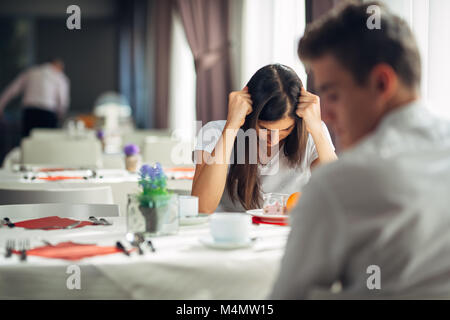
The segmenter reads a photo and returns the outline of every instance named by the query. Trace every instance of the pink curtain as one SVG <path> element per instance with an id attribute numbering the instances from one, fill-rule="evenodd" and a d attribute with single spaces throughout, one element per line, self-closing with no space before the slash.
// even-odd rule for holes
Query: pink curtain
<path id="1" fill-rule="evenodd" d="M 155 57 L 155 82 L 154 113 L 155 119 L 154 124 L 156 128 L 168 128 L 169 100 L 169 91 L 170 81 L 169 77 L 170 63 L 171 35 L 173 0 L 156 0 L 154 3 L 154 8 L 152 16 L 154 31 Z"/>
<path id="2" fill-rule="evenodd" d="M 190 47 L 194 56 L 196 73 L 197 77 L 196 102 L 197 119 L 205 123 L 209 121 L 226 119 L 227 111 L 227 103 L 228 95 L 231 89 L 230 52 L 230 45 L 228 31 L 228 8 L 229 4 L 228 0 L 176 0 L 177 5 Z"/>

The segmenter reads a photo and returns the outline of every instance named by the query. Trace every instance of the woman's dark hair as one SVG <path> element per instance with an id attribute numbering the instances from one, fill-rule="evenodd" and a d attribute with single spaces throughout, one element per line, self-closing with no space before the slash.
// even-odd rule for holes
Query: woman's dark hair
<path id="1" fill-rule="evenodd" d="M 290 135 L 285 138 L 283 147 L 283 151 L 288 160 L 289 164 L 293 167 L 300 163 L 305 150 L 308 136 L 303 120 L 296 115 L 296 111 L 299 101 L 302 83 L 295 71 L 288 67 L 280 64 L 272 64 L 259 69 L 252 77 L 247 85 L 252 102 L 252 112 L 246 117 L 245 122 L 242 128 L 245 131 L 249 129 L 256 129 L 257 120 L 270 121 L 276 121 L 288 117 L 295 119 L 295 126 Z M 250 148 L 248 138 L 245 142 L 245 163 L 241 164 L 236 162 L 237 152 L 237 138 L 234 145 L 234 157 L 227 178 L 227 192 L 234 203 L 238 199 L 245 209 L 254 209 L 260 207 L 261 197 L 260 178 L 258 172 L 258 165 L 249 163 L 249 152 Z"/>

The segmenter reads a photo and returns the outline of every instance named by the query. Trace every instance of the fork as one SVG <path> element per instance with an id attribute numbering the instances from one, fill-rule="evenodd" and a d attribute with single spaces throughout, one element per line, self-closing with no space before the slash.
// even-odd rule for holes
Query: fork
<path id="1" fill-rule="evenodd" d="M 13 251 L 15 246 L 15 241 L 16 240 L 8 239 L 6 243 L 6 247 L 5 258 L 7 258 L 11 257 Z"/>
<path id="2" fill-rule="evenodd" d="M 30 243 L 29 239 L 26 239 L 19 242 L 20 254 L 20 261 L 26 261 L 27 257 L 27 255 L 26 251 L 30 249 Z"/>
<path id="3" fill-rule="evenodd" d="M 96 217 L 92 216 L 90 216 L 89 219 L 94 225 L 112 225 L 112 223 L 107 220 L 103 218 L 97 219 Z"/>
<path id="4" fill-rule="evenodd" d="M 112 222 L 110 222 L 107 220 L 103 218 L 100 218 L 100 222 L 105 225 L 112 225 Z"/>

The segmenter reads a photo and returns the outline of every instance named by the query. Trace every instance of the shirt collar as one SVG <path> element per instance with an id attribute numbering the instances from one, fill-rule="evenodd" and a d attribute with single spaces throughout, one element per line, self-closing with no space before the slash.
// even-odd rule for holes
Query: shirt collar
<path id="1" fill-rule="evenodd" d="M 423 113 L 426 112 L 426 105 L 422 100 L 418 99 L 411 102 L 395 109 L 389 112 L 383 117 L 381 121 L 377 127 L 376 131 L 381 131 L 393 126 L 400 126 L 405 123 L 417 120 L 423 119 Z"/>

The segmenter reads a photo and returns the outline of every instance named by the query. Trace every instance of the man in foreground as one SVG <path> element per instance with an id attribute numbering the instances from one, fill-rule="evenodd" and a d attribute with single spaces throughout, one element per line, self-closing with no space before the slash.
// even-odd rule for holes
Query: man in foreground
<path id="1" fill-rule="evenodd" d="M 331 12 L 310 26 L 299 44 L 299 57 L 312 71 L 321 101 L 323 118 L 337 135 L 342 152 L 339 161 L 317 169 L 291 217 L 291 231 L 279 275 L 271 295 L 272 299 L 301 299 L 311 297 L 316 289 L 328 289 L 338 281 L 342 287 L 339 298 L 450 298 L 450 212 L 448 196 L 450 192 L 450 123 L 439 119 L 428 111 L 420 99 L 421 64 L 417 45 L 410 29 L 405 22 L 378 3 L 348 4 Z M 381 13 L 380 29 L 369 29 L 366 22 L 370 15 L 366 9 L 372 5 L 377 5 Z"/>

